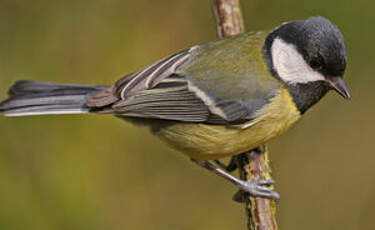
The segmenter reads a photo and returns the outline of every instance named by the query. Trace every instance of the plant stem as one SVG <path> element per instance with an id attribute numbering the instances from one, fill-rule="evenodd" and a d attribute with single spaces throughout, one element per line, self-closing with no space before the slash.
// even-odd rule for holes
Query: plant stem
<path id="1" fill-rule="evenodd" d="M 211 0 L 211 4 L 213 9 L 216 21 L 218 34 L 219 38 L 230 36 L 244 32 L 245 28 L 239 0 Z M 248 224 L 247 226 L 249 230 L 278 230 L 275 214 L 276 214 L 276 202 L 272 200 L 258 197 L 256 198 L 246 195 L 244 199 L 246 206 L 246 212 L 248 220 Z M 268 152 L 266 146 L 260 146 L 262 147 L 240 154 L 236 159 L 240 172 L 241 179 L 246 180 L 271 179 L 271 171 L 268 159 Z"/>
<path id="2" fill-rule="evenodd" d="M 248 219 L 248 229 L 255 230 L 277 230 L 278 228 L 276 220 L 276 202 L 273 200 L 257 197 L 252 197 L 247 195 L 244 198 L 246 206 L 246 211 Z M 269 165 L 268 152 L 267 148 L 265 145 L 257 149 L 252 150 L 248 152 L 240 154 L 237 158 L 237 162 L 240 172 L 240 178 L 244 180 L 271 180 L 271 169 Z"/>

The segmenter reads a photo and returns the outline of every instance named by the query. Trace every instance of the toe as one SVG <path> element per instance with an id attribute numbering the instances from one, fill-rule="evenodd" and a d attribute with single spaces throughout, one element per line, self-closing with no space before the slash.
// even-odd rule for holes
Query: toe
<path id="1" fill-rule="evenodd" d="M 257 180 L 254 182 L 258 185 L 271 185 L 275 184 L 275 181 L 273 180 Z"/>

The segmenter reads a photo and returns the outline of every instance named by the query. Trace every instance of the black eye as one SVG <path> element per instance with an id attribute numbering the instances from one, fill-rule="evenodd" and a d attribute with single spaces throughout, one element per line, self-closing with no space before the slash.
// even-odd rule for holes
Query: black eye
<path id="1" fill-rule="evenodd" d="M 320 57 L 316 57 L 318 58 L 314 58 L 310 61 L 309 65 L 310 63 L 311 68 L 312 68 L 316 70 L 321 70 L 324 66 L 324 62 L 322 58 Z"/>
<path id="2" fill-rule="evenodd" d="M 315 59 L 317 58 L 313 59 L 310 61 L 310 64 L 311 68 L 316 69 L 314 70 L 318 70 L 322 69 L 323 65 L 322 61 L 319 59 Z"/>

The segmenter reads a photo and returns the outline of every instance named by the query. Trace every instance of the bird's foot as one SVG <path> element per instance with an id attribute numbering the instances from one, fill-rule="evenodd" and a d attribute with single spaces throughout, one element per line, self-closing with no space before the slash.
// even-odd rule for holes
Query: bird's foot
<path id="1" fill-rule="evenodd" d="M 273 180 L 254 180 L 252 181 L 243 181 L 239 184 L 240 190 L 233 196 L 233 200 L 241 203 L 245 202 L 247 196 L 249 195 L 255 197 L 261 197 L 275 200 L 278 202 L 280 199 L 280 195 L 275 191 L 267 186 L 273 185 L 276 182 Z"/>
<path id="2" fill-rule="evenodd" d="M 267 186 L 270 186 L 276 182 L 272 180 L 259 180 L 245 181 L 240 179 L 217 167 L 208 161 L 201 161 L 192 159 L 193 162 L 200 166 L 220 176 L 234 184 L 240 188 L 240 192 L 245 196 L 242 196 L 244 201 L 246 194 L 255 197 L 261 197 L 273 199 L 278 201 L 280 198 L 279 194 Z M 237 194 L 239 195 L 235 195 L 234 200 L 240 201 L 241 194 Z"/>

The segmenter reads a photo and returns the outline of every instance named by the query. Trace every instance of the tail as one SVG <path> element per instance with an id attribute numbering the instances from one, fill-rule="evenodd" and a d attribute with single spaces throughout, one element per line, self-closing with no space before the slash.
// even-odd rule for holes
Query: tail
<path id="1" fill-rule="evenodd" d="M 81 114 L 90 112 L 90 108 L 86 104 L 86 100 L 96 93 L 97 93 L 109 87 L 105 86 L 91 86 L 68 84 L 56 84 L 33 81 L 17 81 L 10 89 L 8 93 L 10 98 L 0 103 L 0 114 L 4 114 L 6 116 L 25 116 L 36 115 L 59 114 Z"/>

